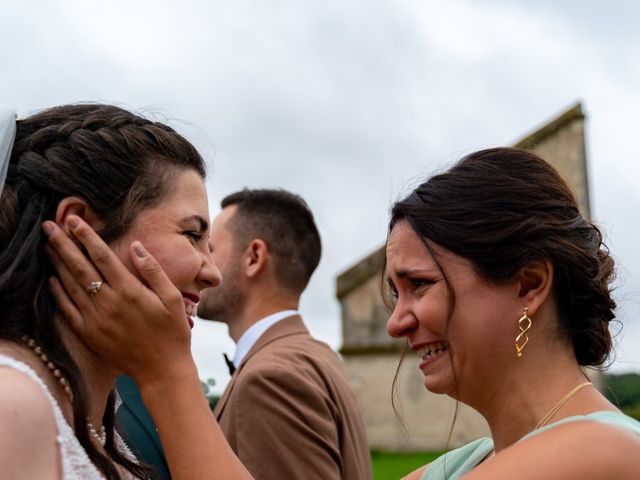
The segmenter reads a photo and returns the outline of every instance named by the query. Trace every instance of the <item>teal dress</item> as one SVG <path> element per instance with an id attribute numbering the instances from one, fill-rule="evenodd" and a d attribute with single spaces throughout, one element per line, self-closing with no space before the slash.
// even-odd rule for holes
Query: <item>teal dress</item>
<path id="1" fill-rule="evenodd" d="M 493 441 L 489 438 L 482 438 L 443 455 L 430 464 L 420 478 L 422 480 L 455 480 L 469 472 L 486 458 L 493 450 Z M 533 431 L 524 436 L 521 441 L 562 424 L 580 421 L 594 421 L 623 428 L 640 436 L 640 422 L 619 412 L 611 411 L 599 411 L 587 415 L 568 417 Z"/>

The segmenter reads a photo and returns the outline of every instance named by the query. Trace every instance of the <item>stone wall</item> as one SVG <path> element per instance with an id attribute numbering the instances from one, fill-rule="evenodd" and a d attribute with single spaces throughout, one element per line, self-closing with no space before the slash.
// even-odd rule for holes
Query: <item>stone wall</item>
<path id="1" fill-rule="evenodd" d="M 475 411 L 463 404 L 457 404 L 458 410 L 456 414 L 456 402 L 445 395 L 436 395 L 426 390 L 423 385 L 423 376 L 417 366 L 418 358 L 410 351 L 404 360 L 399 373 L 397 396 L 397 413 L 393 409 L 391 399 L 391 389 L 401 356 L 396 353 L 367 354 L 361 355 L 356 354 L 345 356 L 346 367 L 362 409 L 370 447 L 374 449 L 389 451 L 441 451 L 448 447 L 456 447 L 462 445 L 472 439 L 489 435 L 488 428 L 483 418 Z M 454 413 L 457 419 L 453 424 Z M 451 437 L 447 442 L 450 433 Z"/>

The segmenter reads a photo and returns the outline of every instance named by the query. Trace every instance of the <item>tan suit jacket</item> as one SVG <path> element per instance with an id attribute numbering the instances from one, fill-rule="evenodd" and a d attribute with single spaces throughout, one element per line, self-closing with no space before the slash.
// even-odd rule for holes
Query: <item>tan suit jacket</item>
<path id="1" fill-rule="evenodd" d="M 273 325 L 259 338 L 238 367 L 214 411 L 222 429 L 232 448 L 254 477 L 259 480 L 320 479 L 324 480 L 337 479 L 358 480 L 371 478 L 370 456 L 363 422 L 357 401 L 351 389 L 340 359 L 327 345 L 312 338 L 299 316 L 291 316 Z"/>

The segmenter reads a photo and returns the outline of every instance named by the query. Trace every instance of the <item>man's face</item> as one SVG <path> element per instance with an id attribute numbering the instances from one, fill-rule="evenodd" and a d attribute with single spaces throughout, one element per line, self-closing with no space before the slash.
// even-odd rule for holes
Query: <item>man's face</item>
<path id="1" fill-rule="evenodd" d="M 230 205 L 222 210 L 220 214 L 213 220 L 210 231 L 210 246 L 214 262 L 220 270 L 222 277 L 222 284 L 215 288 L 209 288 L 202 291 L 200 302 L 198 306 L 198 316 L 204 319 L 219 321 L 227 323 L 233 318 L 234 314 L 242 306 L 243 298 L 242 252 L 234 244 L 233 235 L 229 228 L 230 221 L 238 208 L 234 205 Z"/>

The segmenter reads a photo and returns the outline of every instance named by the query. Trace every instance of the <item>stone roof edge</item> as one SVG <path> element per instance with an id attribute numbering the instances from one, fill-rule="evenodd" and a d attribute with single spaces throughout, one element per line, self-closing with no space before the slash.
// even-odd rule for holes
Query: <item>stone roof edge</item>
<path id="1" fill-rule="evenodd" d="M 384 245 L 377 249 L 338 275 L 336 279 L 336 296 L 340 299 L 356 288 L 373 275 L 380 271 L 384 263 Z"/>
<path id="2" fill-rule="evenodd" d="M 532 133 L 525 136 L 513 144 L 513 147 L 517 148 L 526 149 L 532 148 L 548 137 L 554 134 L 572 122 L 577 119 L 584 119 L 585 115 L 583 111 L 581 102 L 578 102 L 551 120 L 543 124 L 543 126 L 539 128 Z"/>

